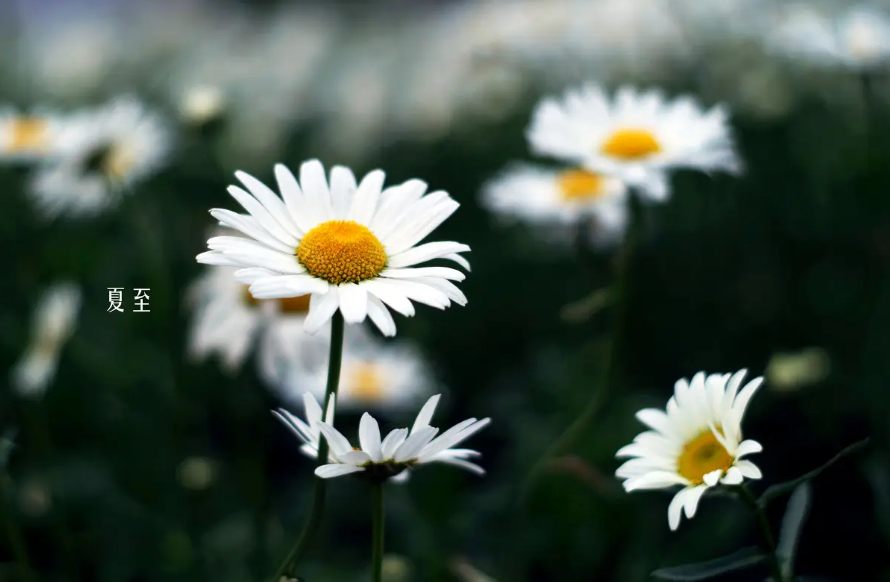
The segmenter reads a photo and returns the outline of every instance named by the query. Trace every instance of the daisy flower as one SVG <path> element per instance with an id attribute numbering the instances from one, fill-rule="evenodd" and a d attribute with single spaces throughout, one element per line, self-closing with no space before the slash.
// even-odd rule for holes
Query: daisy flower
<path id="1" fill-rule="evenodd" d="M 890 59 L 890 21 L 886 13 L 874 6 L 862 4 L 850 8 L 835 21 L 810 7 L 802 5 L 792 5 L 782 15 L 782 21 L 767 40 L 767 44 L 776 50 L 793 56 L 811 60 L 819 64 L 832 64 L 839 63 L 853 69 L 869 69 L 885 63 Z"/>
<path id="2" fill-rule="evenodd" d="M 235 268 L 214 266 L 209 268 L 188 290 L 188 300 L 194 312 L 188 343 L 189 354 L 195 360 L 202 360 L 213 354 L 219 355 L 227 371 L 231 373 L 239 369 L 247 355 L 255 348 L 260 374 L 266 382 L 276 382 L 281 376 L 283 367 L 288 363 L 296 362 L 307 343 L 317 344 L 324 339 L 304 333 L 303 327 L 309 308 L 308 297 L 257 300 L 253 297 L 246 284 L 239 283 L 234 276 Z"/>
<path id="3" fill-rule="evenodd" d="M 54 377 L 57 369 L 62 349 L 75 331 L 82 298 L 81 288 L 72 283 L 62 283 L 51 286 L 41 298 L 35 311 L 30 344 L 24 354 L 12 369 L 11 380 L 16 391 L 25 396 L 39 396 L 43 394 Z"/>
<path id="4" fill-rule="evenodd" d="M 35 111 L 29 114 L 23 114 L 13 110 L 0 111 L 0 160 L 11 160 L 15 161 L 40 159 L 51 156 L 55 151 L 59 134 L 63 126 L 62 118 L 52 113 Z"/>
<path id="5" fill-rule="evenodd" d="M 370 407 L 390 411 L 400 410 L 416 403 L 418 399 L 428 397 L 433 391 L 435 384 L 429 365 L 417 347 L 412 342 L 383 342 L 373 337 L 361 326 L 350 326 L 346 331 L 345 335 L 338 392 L 338 403 L 341 410 Z M 319 349 L 296 362 L 291 361 L 281 381 L 273 385 L 285 400 L 295 400 L 297 393 L 308 391 L 320 398 L 325 394 L 328 362 L 328 341 L 324 341 Z"/>
<path id="6" fill-rule="evenodd" d="M 377 422 L 368 412 L 361 417 L 359 429 L 360 448 L 353 448 L 345 437 L 330 424 L 321 421 L 319 426 L 331 449 L 331 462 L 316 469 L 315 474 L 322 478 L 332 478 L 362 471 L 371 478 L 386 479 L 396 476 L 407 477 L 404 473 L 417 465 L 435 462 L 442 462 L 454 465 L 480 475 L 484 475 L 484 470 L 468 460 L 481 454 L 473 450 L 452 448 L 490 423 L 490 419 L 467 419 L 436 437 L 439 429 L 429 425 L 440 396 L 436 395 L 429 399 L 419 413 L 411 430 L 405 428 L 395 429 L 382 439 Z"/>
<path id="7" fill-rule="evenodd" d="M 545 98 L 534 110 L 527 137 L 533 153 L 550 156 L 583 166 L 592 171 L 618 177 L 642 189 L 651 199 L 664 200 L 668 194 L 666 171 L 672 168 L 690 168 L 706 171 L 723 170 L 735 173 L 741 171 L 741 163 L 735 150 L 725 109 L 719 105 L 705 112 L 693 97 L 686 96 L 670 101 L 658 89 L 642 92 L 630 87 L 620 88 L 612 101 L 598 85 L 588 84 L 568 91 L 560 99 Z"/>
<path id="8" fill-rule="evenodd" d="M 147 111 L 136 99 L 124 96 L 104 107 L 75 114 L 64 123 L 57 140 L 57 159 L 39 169 L 31 184 L 31 196 L 47 219 L 65 213 L 76 216 L 94 215 L 118 203 L 123 190 L 150 176 L 164 164 L 171 148 L 171 136 L 161 117 Z"/>
<path id="9" fill-rule="evenodd" d="M 617 470 L 616 475 L 624 480 L 625 491 L 666 488 L 679 485 L 683 488 L 673 497 L 668 510 L 669 527 L 676 531 L 683 510 L 688 518 L 694 517 L 699 500 L 706 490 L 719 484 L 734 485 L 742 483 L 745 478 L 760 479 L 761 473 L 757 466 L 742 457 L 762 451 L 762 446 L 754 440 L 741 440 L 741 422 L 749 401 L 761 384 L 762 377 L 755 378 L 740 389 L 747 370 L 742 370 L 734 374 L 713 374 L 706 377 L 703 372 L 696 374 L 690 382 L 683 378 L 676 383 L 674 396 L 668 402 L 666 412 L 654 408 L 638 411 L 637 418 L 652 429 L 638 435 L 632 443 L 617 451 L 616 457 L 632 457 Z"/>
<path id="10" fill-rule="evenodd" d="M 591 222 L 593 242 L 604 243 L 620 239 L 627 222 L 626 196 L 628 187 L 621 180 L 581 168 L 573 168 L 560 171 L 546 169 L 528 165 L 518 165 L 507 170 L 485 186 L 482 195 L 482 204 L 491 211 L 508 220 L 517 220 L 554 227 L 564 227 L 586 221 Z M 564 233 L 566 228 L 558 228 L 558 232 Z"/>
<path id="11" fill-rule="evenodd" d="M 341 166 L 332 167 L 329 181 L 320 162 L 314 159 L 301 165 L 299 182 L 284 165 L 276 165 L 275 172 L 281 197 L 251 175 L 239 171 L 235 174 L 250 192 L 232 185 L 228 192 L 249 212 L 245 215 L 222 209 L 210 210 L 219 223 L 247 235 L 214 237 L 207 242 L 211 250 L 196 257 L 201 263 L 242 267 L 235 275 L 250 286 L 251 295 L 260 299 L 283 298 L 311 295 L 309 314 L 303 327 L 312 334 L 322 328 L 339 308 L 346 323 L 360 323 L 369 317 L 385 336 L 394 336 L 397 328 L 387 307 L 409 317 L 415 313 L 412 301 L 444 309 L 453 301 L 464 306 L 466 297 L 451 281 L 462 281 L 466 276 L 456 269 L 438 266 L 420 267 L 416 265 L 435 259 L 448 259 L 468 269 L 468 262 L 458 254 L 469 250 L 469 246 L 454 242 L 431 242 L 416 246 L 460 206 L 443 190 L 425 195 L 427 184 L 415 179 L 383 190 L 384 174 L 380 169 L 370 172 L 358 184 L 351 170 Z"/>
<path id="12" fill-rule="evenodd" d="M 318 453 L 321 435 L 322 409 L 318 402 L 309 392 L 303 394 L 303 402 L 306 421 L 300 419 L 283 408 L 273 411 L 273 415 L 288 427 L 302 442 L 300 450 L 303 454 L 313 459 L 318 457 Z M 335 410 L 335 397 L 333 395 L 324 415 L 324 422 L 333 427 Z M 329 455 L 329 460 L 333 460 L 333 457 Z"/>

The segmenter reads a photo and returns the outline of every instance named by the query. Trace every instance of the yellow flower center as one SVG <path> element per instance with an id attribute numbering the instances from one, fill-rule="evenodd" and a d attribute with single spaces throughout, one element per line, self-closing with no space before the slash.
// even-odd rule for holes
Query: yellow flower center
<path id="1" fill-rule="evenodd" d="M 602 145 L 601 151 L 604 155 L 625 160 L 638 160 L 646 158 L 662 150 L 660 143 L 649 130 L 629 128 L 616 130 Z"/>
<path id="2" fill-rule="evenodd" d="M 718 440 L 711 430 L 707 430 L 686 443 L 677 460 L 677 468 L 680 475 L 688 480 L 694 485 L 701 485 L 704 481 L 704 475 L 719 469 L 726 471 L 732 466 L 734 459 Z M 716 429 L 722 433 L 720 426 Z"/>
<path id="3" fill-rule="evenodd" d="M 36 151 L 46 149 L 47 143 L 48 121 L 40 118 L 22 117 L 11 122 L 11 137 L 8 147 L 10 151 Z"/>
<path id="4" fill-rule="evenodd" d="M 310 295 L 305 295 L 296 297 L 276 299 L 269 299 L 259 300 L 253 297 L 249 290 L 249 286 L 245 285 L 243 288 L 243 299 L 246 304 L 252 306 L 258 306 L 261 301 L 270 302 L 277 302 L 279 313 L 292 314 L 303 314 L 308 313 L 309 309 Z"/>
<path id="5" fill-rule="evenodd" d="M 376 277 L 386 266 L 387 257 L 384 246 L 374 234 L 365 226 L 349 220 L 332 220 L 318 225 L 306 233 L 296 250 L 296 255 L 299 261 L 307 270 L 310 275 L 323 279 L 333 284 L 356 283 Z"/>
<path id="6" fill-rule="evenodd" d="M 558 174 L 556 180 L 561 196 L 564 201 L 587 201 L 599 198 L 603 196 L 605 183 L 603 176 L 581 169 L 570 169 Z"/>
<path id="7" fill-rule="evenodd" d="M 358 400 L 365 402 L 377 402 L 381 400 L 385 393 L 385 377 L 382 372 L 381 367 L 367 362 L 360 362 L 351 365 L 348 372 L 348 379 L 346 383 L 351 396 Z"/>
<path id="8" fill-rule="evenodd" d="M 109 147 L 101 161 L 101 170 L 108 178 L 119 179 L 124 178 L 131 170 L 135 164 L 135 158 L 132 151 L 128 148 L 118 145 Z"/>

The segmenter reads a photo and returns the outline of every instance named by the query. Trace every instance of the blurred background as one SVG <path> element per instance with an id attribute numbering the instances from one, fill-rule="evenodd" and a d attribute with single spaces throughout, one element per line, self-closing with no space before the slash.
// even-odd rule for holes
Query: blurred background
<path id="1" fill-rule="evenodd" d="M 15 559 L 27 553 L 34 581 L 263 581 L 274 571 L 301 531 L 309 508 L 313 463 L 269 411 L 283 405 L 302 417 L 298 398 L 268 380 L 252 346 L 235 365 L 195 347 L 195 282 L 207 271 L 195 261 L 214 225 L 209 208 L 239 209 L 225 190 L 241 169 L 272 185 L 275 162 L 296 168 L 309 158 L 351 166 L 357 175 L 382 167 L 390 184 L 418 177 L 462 204 L 434 238 L 469 243 L 472 271 L 461 286 L 470 303 L 441 312 L 421 306 L 413 319 L 396 316 L 399 337 L 391 343 L 366 330 L 381 350 L 397 343 L 423 362 L 425 392 L 409 406 L 392 406 L 380 393 L 337 417 L 340 428 L 351 435 L 363 408 L 379 411 L 382 427 L 407 426 L 433 388 L 445 394 L 435 419 L 443 427 L 472 416 L 494 419 L 469 445 L 482 451 L 485 478 L 437 465 L 419 471 L 406 486 L 389 486 L 386 581 L 643 581 L 657 568 L 719 557 L 758 540 L 750 516 L 732 499 L 706 497 L 696 517 L 670 533 L 665 492 L 625 494 L 614 476 L 614 453 L 644 428 L 633 417 L 638 408 L 664 406 L 678 377 L 745 369 L 768 378 L 745 418 L 745 435 L 764 444 L 755 492 L 815 469 L 853 441 L 871 435 L 871 447 L 836 464 L 813 482 L 812 508 L 798 547 L 798 574 L 824 580 L 890 580 L 890 460 L 887 456 L 890 366 L 890 181 L 886 25 L 873 15 L 874 30 L 846 32 L 839 27 L 850 4 L 825 2 L 641 0 L 399 1 L 0 0 L 0 131 L 4 147 L 0 172 L 0 234 L 5 264 L 0 294 L 0 428 L 15 446 L 5 448 L 0 581 L 28 580 Z M 541 236 L 528 224 L 504 225 L 479 204 L 484 184 L 514 160 L 532 160 L 523 135 L 537 100 L 586 81 L 694 94 L 705 105 L 726 103 L 746 171 L 741 177 L 677 172 L 669 201 L 639 208 L 637 241 L 627 263 L 622 311 L 594 300 L 615 282 L 619 247 L 576 249 Z M 133 148 L 151 162 L 138 171 L 108 173 L 125 185 L 72 178 L 71 169 L 45 168 L 23 124 L 39 117 L 41 133 L 67 117 L 95 120 L 122 97 L 139 104 L 134 115 L 60 140 L 62 150 L 150 126 Z M 362 482 L 343 479 L 330 483 L 324 528 L 298 572 L 310 582 L 367 580 L 370 551 L 370 495 Z M 590 422 L 529 480 L 531 469 L 599 391 Z M 46 291 L 67 282 L 50 316 L 36 316 Z M 816 41 L 833 35 L 852 44 L 845 59 Z M 135 288 L 148 288 L 150 313 L 134 313 Z M 109 312 L 108 288 L 123 288 L 123 312 Z M 29 354 L 57 370 L 21 372 Z M 770 523 L 778 529 L 786 498 L 769 505 Z M 86 148 L 76 166 L 86 174 L 96 161 Z M 101 201 L 80 212 L 63 198 Z M 757 569 L 727 579 L 764 580 Z"/>

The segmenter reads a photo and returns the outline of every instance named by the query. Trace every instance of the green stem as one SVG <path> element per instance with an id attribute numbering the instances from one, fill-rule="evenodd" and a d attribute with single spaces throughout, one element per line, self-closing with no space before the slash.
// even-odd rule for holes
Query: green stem
<path id="1" fill-rule="evenodd" d="M 11 511 L 7 511 L 7 504 L 8 492 L 12 492 L 11 480 L 5 470 L 0 476 L 0 519 L 5 525 L 6 534 L 16 561 L 21 579 L 25 582 L 31 582 L 35 579 L 30 564 L 23 535 L 20 528 Z"/>
<path id="2" fill-rule="evenodd" d="M 383 490 L 384 486 L 382 482 L 375 482 L 372 487 L 373 522 L 372 545 L 372 573 L 371 578 L 372 582 L 381 582 L 382 578 L 382 568 L 384 549 L 385 516 Z"/>
<path id="3" fill-rule="evenodd" d="M 326 479 L 316 478 L 311 513 L 302 533 L 296 544 L 270 580 L 270 582 L 278 582 L 282 576 L 292 575 L 296 567 L 305 554 L 321 522 L 326 493 Z M 332 318 L 328 376 L 324 401 L 323 415 L 336 397 L 339 382 L 343 348 L 344 326 L 344 321 L 341 313 L 337 311 Z M 319 443 L 318 457 L 318 467 L 328 462 L 329 446 L 326 439 L 322 438 Z"/>
<path id="4" fill-rule="evenodd" d="M 574 422 L 558 437 L 533 466 L 520 489 L 518 501 L 522 506 L 527 499 L 537 479 L 551 461 L 570 447 L 582 434 L 602 406 L 617 382 L 621 348 L 623 347 L 627 315 L 627 299 L 630 269 L 641 219 L 639 211 L 631 201 L 631 218 L 625 238 L 625 244 L 618 257 L 617 279 L 610 294 L 614 307 L 612 326 L 612 337 L 609 343 L 607 362 L 602 389 L 591 391 L 591 397 L 584 409 Z"/>
<path id="5" fill-rule="evenodd" d="M 738 485 L 736 490 L 741 498 L 751 510 L 754 516 L 764 541 L 765 548 L 768 553 L 768 563 L 774 582 L 785 582 L 785 578 L 782 567 L 777 554 L 775 541 L 773 536 L 763 507 L 757 500 L 747 487 L 743 485 Z"/>

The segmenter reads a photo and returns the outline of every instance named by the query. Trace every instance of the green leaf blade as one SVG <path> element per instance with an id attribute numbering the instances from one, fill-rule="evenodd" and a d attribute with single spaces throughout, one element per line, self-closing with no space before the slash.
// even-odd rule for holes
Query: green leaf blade
<path id="1" fill-rule="evenodd" d="M 652 572 L 651 576 L 658 579 L 681 582 L 692 582 L 711 579 L 727 573 L 755 566 L 764 562 L 768 558 L 762 551 L 754 547 L 747 547 L 726 556 L 709 561 L 660 569 Z"/>

